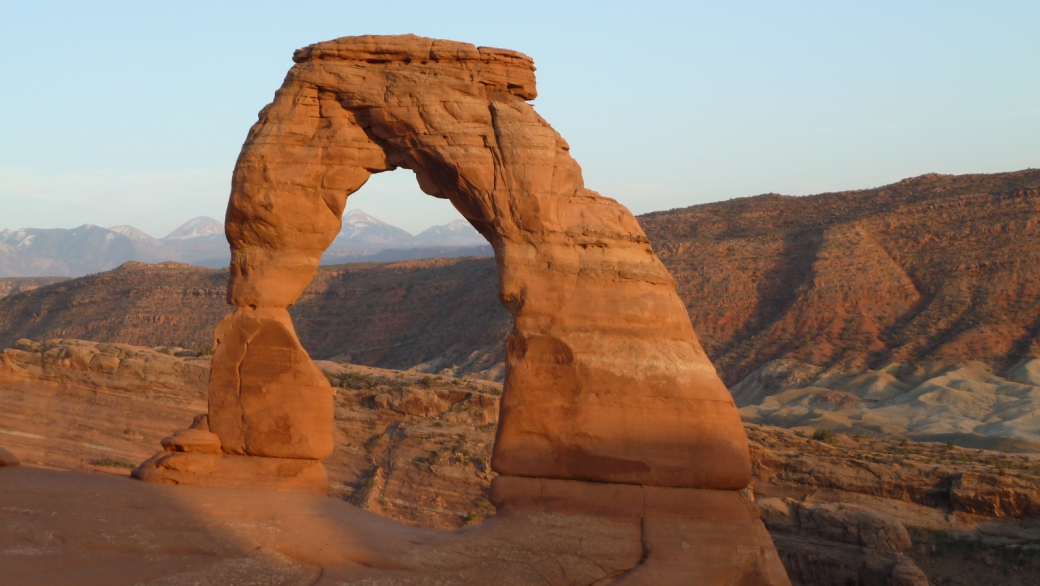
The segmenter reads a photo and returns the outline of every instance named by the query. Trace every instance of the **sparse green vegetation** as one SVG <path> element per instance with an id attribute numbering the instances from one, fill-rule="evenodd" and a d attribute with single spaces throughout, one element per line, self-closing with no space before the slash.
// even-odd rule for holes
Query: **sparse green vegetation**
<path id="1" fill-rule="evenodd" d="M 831 445 L 833 445 L 836 443 L 835 439 L 834 434 L 831 430 L 827 429 L 820 429 L 813 432 L 812 437 L 814 440 Z"/>
<path id="2" fill-rule="evenodd" d="M 385 377 L 356 373 L 348 373 L 340 376 L 332 375 L 326 373 L 326 377 L 332 386 L 346 389 L 357 390 L 367 390 L 376 388 L 382 386 L 396 386 L 398 382 Z"/>
<path id="3" fill-rule="evenodd" d="M 109 458 L 104 458 L 102 459 L 98 459 L 90 460 L 89 463 L 94 466 L 103 467 L 111 467 L 128 469 L 132 469 L 136 467 L 136 465 L 121 461 Z"/>

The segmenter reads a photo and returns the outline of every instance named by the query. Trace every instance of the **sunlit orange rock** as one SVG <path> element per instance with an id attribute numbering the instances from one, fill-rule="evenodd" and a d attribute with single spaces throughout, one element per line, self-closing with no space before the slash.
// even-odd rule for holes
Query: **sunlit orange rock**
<path id="1" fill-rule="evenodd" d="M 501 474 L 684 487 L 734 489 L 748 484 L 750 467 L 745 436 L 731 398 L 701 348 L 673 282 L 628 209 L 584 187 L 580 169 L 563 138 L 526 102 L 536 97 L 533 61 L 516 52 L 411 36 L 342 38 L 301 49 L 282 87 L 251 130 L 235 170 L 226 228 L 233 250 L 228 300 L 239 307 L 285 308 L 294 302 L 315 274 L 323 251 L 338 233 L 346 199 L 374 173 L 401 167 L 413 170 L 423 191 L 448 200 L 493 244 L 498 262 L 501 300 L 516 318 L 507 343 L 508 372 L 493 466 Z M 214 431 L 238 450 L 241 432 L 221 426 L 224 386 L 210 386 Z M 255 455 L 282 455 L 260 450 Z"/>

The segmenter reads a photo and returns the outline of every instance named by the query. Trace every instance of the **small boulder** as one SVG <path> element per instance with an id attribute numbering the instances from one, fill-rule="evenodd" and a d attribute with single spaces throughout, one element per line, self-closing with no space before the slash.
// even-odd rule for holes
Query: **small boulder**
<path id="1" fill-rule="evenodd" d="M 89 364 L 89 368 L 91 371 L 103 373 L 113 373 L 118 369 L 120 361 L 119 357 L 111 354 L 95 354 Z"/>
<path id="2" fill-rule="evenodd" d="M 24 338 L 16 340 L 15 345 L 16 348 L 28 351 L 35 351 L 41 348 L 41 344 L 37 342 Z"/>
<path id="3" fill-rule="evenodd" d="M 13 466 L 19 465 L 19 460 L 10 452 L 0 447 L 0 467 Z"/>
<path id="4" fill-rule="evenodd" d="M 185 429 L 177 432 L 172 436 L 166 437 L 160 442 L 166 452 L 181 452 L 211 454 L 221 454 L 221 443 L 219 437 L 214 433 L 198 429 Z"/>

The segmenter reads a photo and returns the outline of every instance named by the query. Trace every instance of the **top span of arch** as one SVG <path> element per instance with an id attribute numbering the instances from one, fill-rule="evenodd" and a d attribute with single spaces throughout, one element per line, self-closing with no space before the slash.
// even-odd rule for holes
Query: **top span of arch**
<path id="1" fill-rule="evenodd" d="M 487 47 L 480 47 L 467 43 L 427 38 L 409 34 L 392 36 L 372 35 L 342 37 L 334 40 L 313 44 L 295 51 L 293 57 L 295 64 L 313 61 L 353 61 L 370 64 L 428 64 L 443 65 L 455 63 L 471 69 L 482 84 L 514 94 L 526 100 L 532 100 L 537 97 L 534 62 L 532 58 L 517 51 Z"/>

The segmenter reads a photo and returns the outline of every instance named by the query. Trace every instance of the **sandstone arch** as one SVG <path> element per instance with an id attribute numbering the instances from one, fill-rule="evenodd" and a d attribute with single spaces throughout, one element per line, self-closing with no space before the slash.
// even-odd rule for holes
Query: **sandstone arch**
<path id="1" fill-rule="evenodd" d="M 333 451 L 331 390 L 298 343 L 286 310 L 314 277 L 323 251 L 338 233 L 346 199 L 373 174 L 401 167 L 413 170 L 424 193 L 449 200 L 493 245 L 498 266 L 500 298 L 516 319 L 507 343 L 507 372 L 492 466 L 499 474 L 492 495 L 502 510 L 515 506 L 609 509 L 613 501 L 629 515 L 731 523 L 720 571 L 737 581 L 759 576 L 757 583 L 783 583 L 775 553 L 750 504 L 737 492 L 751 480 L 747 442 L 734 402 L 701 348 L 673 282 L 629 210 L 587 188 L 565 140 L 527 103 L 536 97 L 533 61 L 520 53 L 405 35 L 349 37 L 301 48 L 283 84 L 250 131 L 235 168 L 225 227 L 233 251 L 227 300 L 237 308 L 218 325 L 208 419 L 164 442 L 173 454 L 158 455 L 134 472 L 138 477 L 162 481 L 321 487 L 324 471 L 319 461 Z"/>
<path id="2" fill-rule="evenodd" d="M 338 232 L 346 199 L 374 173 L 401 167 L 413 170 L 424 193 L 448 199 L 494 245 L 500 276 L 500 296 L 517 323 L 507 343 L 508 371 L 502 416 L 493 465 L 502 474 L 704 488 L 738 488 L 748 485 L 750 469 L 743 430 L 730 396 L 702 351 L 670 276 L 653 253 L 639 225 L 624 207 L 585 188 L 567 143 L 525 102 L 536 97 L 533 61 L 520 53 L 410 36 L 349 38 L 314 45 L 295 52 L 292 70 L 249 134 L 235 170 L 226 226 L 233 252 L 229 301 L 238 307 L 283 308 L 293 303 L 315 274 L 321 254 Z M 215 420 L 218 435 L 231 432 Z"/>

